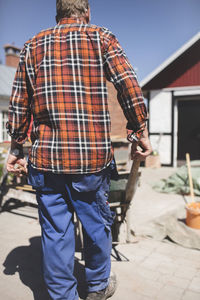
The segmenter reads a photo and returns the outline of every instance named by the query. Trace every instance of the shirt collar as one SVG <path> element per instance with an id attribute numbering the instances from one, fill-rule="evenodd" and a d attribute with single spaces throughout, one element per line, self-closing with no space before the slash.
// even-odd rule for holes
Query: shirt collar
<path id="1" fill-rule="evenodd" d="M 72 17 L 67 18 L 66 16 L 66 18 L 62 18 L 59 22 L 58 25 L 69 24 L 79 24 L 83 23 L 86 24 L 86 22 L 84 18 Z"/>

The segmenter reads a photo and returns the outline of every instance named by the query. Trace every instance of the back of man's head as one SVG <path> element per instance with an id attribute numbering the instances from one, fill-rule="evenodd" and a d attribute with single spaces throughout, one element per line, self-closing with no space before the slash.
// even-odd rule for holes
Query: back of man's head
<path id="1" fill-rule="evenodd" d="M 73 17 L 71 16 L 81 17 L 85 15 L 89 7 L 89 5 L 88 0 L 57 0 L 56 3 L 57 16 L 56 17 L 56 18 L 58 22 L 61 18 L 68 17 Z"/>

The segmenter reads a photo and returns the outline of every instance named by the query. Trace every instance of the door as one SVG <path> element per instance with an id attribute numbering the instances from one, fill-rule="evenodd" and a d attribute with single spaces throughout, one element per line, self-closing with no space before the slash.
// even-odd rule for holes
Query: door
<path id="1" fill-rule="evenodd" d="M 190 99 L 192 100 L 178 100 L 178 160 L 180 161 L 185 160 L 185 154 L 188 152 L 190 155 L 191 160 L 200 160 L 200 99 L 198 100 L 194 100 Z"/>

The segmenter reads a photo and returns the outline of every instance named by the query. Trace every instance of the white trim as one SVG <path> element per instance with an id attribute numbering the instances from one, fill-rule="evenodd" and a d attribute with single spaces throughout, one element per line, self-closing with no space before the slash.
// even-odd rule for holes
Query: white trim
<path id="1" fill-rule="evenodd" d="M 189 96 L 200 95 L 200 89 L 198 89 L 194 90 L 182 91 L 184 90 L 180 91 L 182 90 L 179 91 L 175 91 L 174 93 L 174 96 Z"/>
<path id="2" fill-rule="evenodd" d="M 163 70 L 170 64 L 175 60 L 182 54 L 187 50 L 195 43 L 200 39 L 200 32 L 197 33 L 197 34 L 186 43 L 178 50 L 167 59 L 159 66 L 154 70 L 146 77 L 141 81 L 140 86 L 143 87 L 151 80 Z"/>
<path id="3" fill-rule="evenodd" d="M 197 86 L 190 86 L 176 87 L 163 88 L 162 90 L 165 91 L 182 91 L 195 90 L 199 90 L 200 92 L 200 87 L 199 85 Z"/>
<path id="4" fill-rule="evenodd" d="M 2 116 L 3 112 L 2 114 L 2 110 L 0 110 L 0 142 L 3 142 L 3 136 L 2 123 L 2 118 L 3 120 Z"/>
<path id="5" fill-rule="evenodd" d="M 175 99 L 174 108 L 174 134 L 173 138 L 174 140 L 174 144 L 173 161 L 173 167 L 177 167 L 178 150 L 178 101 L 179 100 Z"/>
<path id="6" fill-rule="evenodd" d="M 165 92 L 171 92 L 173 91 L 175 96 L 187 96 L 200 95 L 200 86 L 186 86 L 184 87 L 179 87 L 163 88 L 162 91 Z M 151 101 L 151 98 L 150 99 Z"/>

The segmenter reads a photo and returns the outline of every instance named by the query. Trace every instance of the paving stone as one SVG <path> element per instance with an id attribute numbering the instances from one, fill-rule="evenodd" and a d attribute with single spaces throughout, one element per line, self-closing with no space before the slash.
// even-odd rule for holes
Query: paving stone
<path id="1" fill-rule="evenodd" d="M 163 287 L 163 284 L 157 281 L 155 281 L 143 278 L 139 283 L 137 287 L 135 287 L 135 291 L 139 294 L 143 295 L 147 297 L 155 299 L 156 297 L 159 293 Z"/>
<path id="2" fill-rule="evenodd" d="M 160 272 L 157 280 L 159 280 L 157 281 L 165 285 L 171 280 L 172 275 L 166 274 L 160 274 Z"/>
<path id="3" fill-rule="evenodd" d="M 200 293 L 200 278 L 198 277 L 194 277 L 190 284 L 188 288 L 193 291 L 198 292 Z"/>
<path id="4" fill-rule="evenodd" d="M 162 274 L 167 274 L 172 275 L 175 271 L 177 267 L 172 262 L 171 264 L 167 263 L 161 263 L 158 267 L 158 271 Z"/>
<path id="5" fill-rule="evenodd" d="M 192 292 L 194 291 L 187 290 L 183 295 L 181 299 L 182 300 L 199 300 L 200 298 L 200 293 Z"/>
<path id="6" fill-rule="evenodd" d="M 200 250 L 189 249 L 190 253 L 190 256 L 193 257 L 200 258 Z"/>
<path id="7" fill-rule="evenodd" d="M 144 240 L 140 240 L 139 243 L 139 247 L 143 249 L 148 249 L 153 250 L 158 248 L 160 244 L 160 241 L 158 241 L 151 239 L 142 239 Z"/>
<path id="8" fill-rule="evenodd" d="M 173 275 L 178 277 L 187 279 L 192 280 L 196 274 L 197 273 L 197 269 L 193 267 L 190 267 L 182 265 L 183 266 L 178 266 L 176 270 Z"/>
<path id="9" fill-rule="evenodd" d="M 157 281 L 160 275 L 158 271 L 153 271 L 143 267 L 144 268 L 140 268 L 138 271 L 138 275 L 142 277 L 143 278 L 149 279 L 152 280 Z"/>
<path id="10" fill-rule="evenodd" d="M 159 265 L 159 261 L 158 261 L 154 259 L 148 259 L 150 258 L 146 259 L 139 265 L 142 267 L 155 271 L 157 270 Z"/>
<path id="11" fill-rule="evenodd" d="M 155 252 L 154 252 L 151 254 L 146 258 L 144 260 L 141 265 L 142 266 L 149 269 L 154 270 L 158 270 L 159 266 L 163 264 L 168 267 L 166 268 L 169 269 L 169 266 L 174 266 L 174 263 L 172 259 L 166 255 Z"/>
<path id="12" fill-rule="evenodd" d="M 151 254 L 153 250 L 146 249 L 140 248 L 136 248 L 138 249 L 132 249 L 131 254 L 133 254 L 133 257 L 135 255 L 136 257 L 137 254 L 141 256 L 148 257 L 150 254 L 151 256 Z"/>
<path id="13" fill-rule="evenodd" d="M 157 247 L 156 252 L 163 254 L 169 255 L 169 254 L 171 255 L 176 248 L 176 245 L 175 245 L 171 243 L 167 243 L 161 242 L 159 246 Z"/>
<path id="14" fill-rule="evenodd" d="M 196 277 L 200 278 L 200 270 L 198 270 L 195 276 Z"/>
<path id="15" fill-rule="evenodd" d="M 128 261 L 132 263 L 139 264 L 143 262 L 146 258 L 145 256 L 137 255 L 133 253 L 129 253 L 122 252 L 118 253 L 122 260 L 125 261 L 127 260 Z M 113 254 L 114 256 L 112 258 L 113 262 L 114 261 L 116 260 L 116 256 L 114 252 Z"/>
<path id="16" fill-rule="evenodd" d="M 176 264 L 182 266 L 195 268 L 199 268 L 200 266 L 200 259 L 199 261 L 193 260 L 188 257 L 189 258 L 185 258 L 177 257 L 176 262 Z"/>
<path id="17" fill-rule="evenodd" d="M 173 263 L 174 265 L 174 260 L 170 257 L 168 256 L 170 255 L 160 253 L 158 252 L 153 252 L 153 253 L 149 255 L 150 260 L 151 259 L 156 260 L 160 263 L 167 263 L 171 264 Z"/>
<path id="18" fill-rule="evenodd" d="M 128 248 L 127 245 L 118 245 L 116 248 L 116 250 L 123 254 L 125 256 L 131 261 L 138 262 L 140 262 L 149 256 L 153 250 L 146 249 L 142 249 L 134 244 L 130 244 Z"/>
<path id="19" fill-rule="evenodd" d="M 188 254 L 186 258 L 191 264 L 192 261 L 192 264 L 196 264 L 194 265 L 200 269 L 200 251 L 196 251 L 191 249 L 190 248 Z"/>
<path id="20" fill-rule="evenodd" d="M 151 298 L 145 296 L 137 293 L 136 292 L 132 292 L 132 294 L 127 296 L 127 295 L 124 297 L 123 298 L 125 300 L 134 300 L 132 299 L 137 300 L 150 300 Z M 115 294 L 112 298 L 109 299 L 118 300 L 122 300 L 122 296 L 122 295 Z"/>
<path id="21" fill-rule="evenodd" d="M 158 281 L 166 285 L 170 285 L 181 288 L 186 289 L 189 285 L 191 281 L 191 280 L 183 278 L 177 277 L 172 275 L 166 274 L 168 275 L 164 274 L 162 274 L 158 277 Z"/>
<path id="22" fill-rule="evenodd" d="M 191 257 L 191 252 L 192 250 L 188 248 L 184 248 L 180 246 L 176 245 L 176 246 L 171 253 L 171 254 L 180 258 L 187 258 Z"/>
<path id="23" fill-rule="evenodd" d="M 138 255 L 134 256 L 135 257 L 131 260 L 134 262 L 136 262 L 134 263 L 141 265 L 139 264 L 143 263 L 146 258 L 146 257 Z"/>
<path id="24" fill-rule="evenodd" d="M 180 278 L 178 277 L 172 276 L 170 280 L 168 281 L 169 283 L 170 284 L 175 286 L 178 287 L 185 289 L 189 286 L 190 282 L 190 280 L 184 278 Z"/>
<path id="25" fill-rule="evenodd" d="M 181 299 L 182 296 L 184 292 L 184 289 L 183 289 L 176 287 L 175 287 L 171 285 L 168 285 L 164 287 L 159 293 L 156 298 L 158 300 L 177 300 Z"/>

